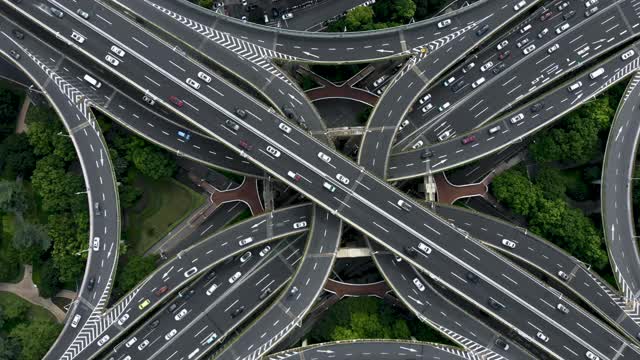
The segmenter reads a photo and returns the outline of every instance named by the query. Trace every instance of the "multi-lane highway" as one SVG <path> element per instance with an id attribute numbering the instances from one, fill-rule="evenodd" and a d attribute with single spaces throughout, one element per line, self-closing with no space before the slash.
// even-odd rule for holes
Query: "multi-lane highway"
<path id="1" fill-rule="evenodd" d="M 87 28 L 85 23 L 59 22 L 46 14 L 42 15 L 35 11 L 28 14 L 38 17 L 47 30 L 70 33 L 69 25 L 81 28 L 93 40 L 82 46 L 83 52 L 97 60 L 109 46 L 102 40 L 104 36 L 127 50 L 129 62 L 134 61 L 135 74 L 128 67 L 110 68 L 112 73 L 143 89 L 142 84 L 149 83 L 142 76 L 164 77 L 177 86 L 178 93 L 185 103 L 178 113 L 187 117 L 197 125 L 229 146 L 242 140 L 245 156 L 334 213 L 398 253 L 403 253 L 403 247 L 416 241 L 423 241 L 435 248 L 428 261 L 424 258 L 411 258 L 405 255 L 407 260 L 436 276 L 441 277 L 448 285 L 468 298 L 481 298 L 480 293 L 493 293 L 499 298 L 494 300 L 507 307 L 509 311 L 476 303 L 500 319 L 527 332 L 528 326 L 522 322 L 523 317 L 541 324 L 556 341 L 538 345 L 559 356 L 572 357 L 592 350 L 605 357 L 613 357 L 612 352 L 633 353 L 635 349 L 627 346 L 627 342 L 570 303 L 560 303 L 570 308 L 572 315 L 557 320 L 557 311 L 552 304 L 558 301 L 555 295 L 539 283 L 472 240 L 466 238 L 406 197 L 351 163 L 325 146 L 295 129 L 285 132 L 277 128 L 278 116 L 240 94 L 234 98 L 260 120 L 251 124 L 203 96 L 205 90 L 195 91 L 176 78 L 171 67 L 162 68 L 149 59 L 142 57 L 116 39 Z M 484 282 L 472 287 L 457 283 L 450 273 L 441 273 L 446 268 L 473 269 Z M 242 126 L 237 133 L 228 130 L 215 121 L 215 111 L 220 111 Z M 269 144 L 276 145 L 287 159 L 281 156 L 277 161 L 265 152 L 251 150 L 247 143 L 258 149 L 264 149 Z M 338 171 L 342 174 L 337 178 L 358 179 L 351 188 L 344 187 L 344 181 L 327 180 Z M 292 165 L 305 181 L 297 182 L 290 181 L 287 174 Z M 395 205 L 394 199 L 402 199 L 412 206 L 412 211 L 404 211 Z M 158 100 L 170 97 L 164 86 L 156 90 Z M 207 120 L 197 116 L 200 108 L 212 110 Z M 294 151 L 279 144 L 304 144 L 304 148 Z M 332 155 L 332 161 L 328 163 L 317 156 L 319 152 Z M 327 190 L 320 186 L 324 181 L 333 192 L 332 198 L 326 198 Z M 493 265 L 490 270 L 478 263 L 481 257 Z M 403 234 L 399 239 L 388 239 L 385 233 Z M 431 238 L 433 234 L 446 234 L 447 244 L 442 243 L 441 237 Z M 587 327 L 598 336 L 587 335 L 580 327 Z M 424 223 L 427 218 L 429 223 L 423 229 L 415 225 Z M 530 298 L 534 293 L 540 300 Z M 289 167 L 283 168 L 283 163 L 289 163 Z M 523 293 L 522 288 L 530 290 Z"/>
<path id="2" fill-rule="evenodd" d="M 609 134 L 602 170 L 601 198 L 603 230 L 607 244 L 610 262 L 620 289 L 626 297 L 637 300 L 640 295 L 640 261 L 634 222 L 633 207 L 631 199 L 633 171 L 637 146 L 640 135 L 640 123 L 637 119 L 640 102 L 640 89 L 637 85 L 640 80 L 640 75 L 636 74 L 629 84 L 621 101 Z"/>

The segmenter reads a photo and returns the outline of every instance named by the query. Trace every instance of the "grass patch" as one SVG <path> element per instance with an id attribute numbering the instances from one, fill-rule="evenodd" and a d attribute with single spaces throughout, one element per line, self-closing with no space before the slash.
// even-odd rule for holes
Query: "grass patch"
<path id="1" fill-rule="evenodd" d="M 11 302 L 22 302 L 28 305 L 27 318 L 32 322 L 39 320 L 53 322 L 57 322 L 56 318 L 47 310 L 44 308 L 33 304 L 23 299 L 18 296 L 11 293 L 5 292 L 0 292 L 0 307 L 5 307 Z"/>
<path id="2" fill-rule="evenodd" d="M 174 227 L 206 201 L 201 195 L 181 184 L 173 178 L 167 179 L 154 180 L 138 175 L 135 180 L 135 185 L 144 190 L 142 197 L 128 214 L 128 225 L 125 231 L 130 250 L 133 254 L 141 255 L 170 231 Z"/>
<path id="3" fill-rule="evenodd" d="M 220 169 L 216 169 L 216 171 L 217 171 L 232 181 L 233 181 L 238 184 L 240 184 L 243 182 L 244 176 L 231 172 L 224 170 Z"/>
<path id="4" fill-rule="evenodd" d="M 225 226 L 228 227 L 229 227 L 242 221 L 252 217 L 252 213 L 251 213 L 250 209 L 246 209 L 243 211 Z"/>

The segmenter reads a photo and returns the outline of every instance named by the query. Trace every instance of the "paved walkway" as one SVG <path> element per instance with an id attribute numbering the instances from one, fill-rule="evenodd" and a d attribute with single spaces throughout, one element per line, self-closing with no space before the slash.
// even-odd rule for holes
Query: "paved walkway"
<path id="1" fill-rule="evenodd" d="M 28 96 L 26 96 L 21 107 L 17 120 L 16 131 L 15 131 L 17 134 L 25 132 L 27 130 L 26 125 L 26 115 L 31 104 L 30 99 Z"/>
<path id="2" fill-rule="evenodd" d="M 455 185 L 449 182 L 444 173 L 439 173 L 434 175 L 437 191 L 438 202 L 452 204 L 459 199 L 477 196 L 485 197 L 488 191 L 487 180 L 488 176 L 479 183 L 463 185 Z"/>
<path id="3" fill-rule="evenodd" d="M 56 319 L 61 323 L 63 323 L 65 318 L 65 312 L 52 302 L 51 299 L 45 299 L 39 296 L 37 287 L 32 280 L 32 265 L 25 265 L 24 274 L 22 280 L 18 283 L 15 284 L 11 283 L 0 283 L 0 291 L 12 293 L 26 300 L 35 305 L 41 306 L 53 314 Z M 68 291 L 61 292 L 62 297 L 71 299 L 75 299 L 75 293 Z"/>

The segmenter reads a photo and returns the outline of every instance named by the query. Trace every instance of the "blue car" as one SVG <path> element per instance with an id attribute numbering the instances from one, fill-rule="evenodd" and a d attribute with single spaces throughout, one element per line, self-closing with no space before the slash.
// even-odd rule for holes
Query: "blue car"
<path id="1" fill-rule="evenodd" d="M 178 131 L 177 133 L 179 137 L 183 138 L 186 142 L 187 141 L 190 139 L 191 135 L 191 133 L 187 131 Z"/>

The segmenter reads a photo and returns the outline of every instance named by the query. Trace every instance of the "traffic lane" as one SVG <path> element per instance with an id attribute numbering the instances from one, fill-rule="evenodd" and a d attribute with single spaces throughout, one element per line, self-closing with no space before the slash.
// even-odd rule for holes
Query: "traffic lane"
<path id="1" fill-rule="evenodd" d="M 420 280 L 425 287 L 425 290 L 419 290 L 413 282 L 418 276 L 413 268 L 404 261 L 397 261 L 396 256 L 385 251 L 376 243 L 373 248 L 374 252 L 379 251 L 376 257 L 376 263 L 386 279 L 391 283 L 396 293 L 403 298 L 404 302 L 434 323 L 447 329 L 462 337 L 456 340 L 468 348 L 478 351 L 473 344 L 466 342 L 465 338 L 509 359 L 531 359 L 532 356 L 505 337 L 504 342 L 510 344 L 511 351 L 506 351 L 500 347 L 495 346 L 495 340 L 500 335 L 480 321 L 448 301 L 443 297 L 427 282 Z"/>
<path id="2" fill-rule="evenodd" d="M 619 323 L 627 332 L 633 336 L 640 332 L 640 326 L 629 317 L 610 295 L 615 294 L 615 290 L 607 287 L 606 283 L 583 267 L 581 262 L 550 243 L 529 234 L 526 229 L 522 229 L 482 215 L 447 206 L 437 206 L 437 213 L 460 228 L 466 231 L 472 236 L 501 250 L 518 257 L 532 264 L 574 291 L 595 309 L 606 317 L 609 322 L 615 324 Z M 502 238 L 514 241 L 518 245 L 513 249 L 505 247 L 502 243 Z M 564 280 L 558 276 L 560 270 L 570 276 L 569 280 Z"/>
<path id="3" fill-rule="evenodd" d="M 218 359 L 243 357 L 257 358 L 267 352 L 288 334 L 295 329 L 294 323 L 301 320 L 314 303 L 332 269 L 333 262 L 340 242 L 342 225 L 341 220 L 316 206 L 312 218 L 311 231 L 303 260 L 294 277 L 277 300 L 261 315 L 260 319 L 253 323 L 250 329 L 246 330 L 230 344 L 228 343 L 222 352 L 217 355 Z M 260 339 L 260 343 L 256 345 L 256 339 Z"/>
<path id="4" fill-rule="evenodd" d="M 198 50 L 213 60 L 229 69 L 243 78 L 252 86 L 267 94 L 270 98 L 279 108 L 286 104 L 296 109 L 302 119 L 307 121 L 309 127 L 313 130 L 325 130 L 325 126 L 318 114 L 297 87 L 286 78 L 278 76 L 274 76 L 270 70 L 277 70 L 276 66 L 269 66 L 265 68 L 256 60 L 249 62 L 246 57 L 252 54 L 247 52 L 242 56 L 222 48 L 213 41 L 204 41 L 203 35 L 177 22 L 169 22 L 170 29 L 162 29 L 179 39 L 194 44 L 200 44 Z M 129 29 L 133 32 L 138 29 L 139 24 L 135 24 L 120 14 L 112 12 L 110 8 L 101 6 L 95 15 L 104 21 L 94 21 L 93 24 L 110 33 L 117 29 Z M 156 48 L 151 45 L 156 41 L 148 36 L 142 35 L 142 31 L 137 31 L 128 45 L 136 49 L 142 54 L 150 58 L 166 57 L 166 50 L 158 52 Z M 178 53 L 174 53 L 170 63 L 164 64 L 164 66 L 177 66 L 185 70 L 184 61 L 192 62 Z M 194 72 L 190 77 L 201 83 Z M 60 0 L 61 3 L 69 3 L 74 0 Z M 224 92 L 216 92 L 217 95 L 224 96 Z M 213 71 L 204 71 L 215 76 Z"/>
<path id="5" fill-rule="evenodd" d="M 104 333 L 109 336 L 112 341 L 125 330 L 131 327 L 144 315 L 155 308 L 158 303 L 169 297 L 188 282 L 190 278 L 196 277 L 207 271 L 213 266 L 245 251 L 259 246 L 278 238 L 296 234 L 301 231 L 291 231 L 291 226 L 276 226 L 287 221 L 301 211 L 308 212 L 311 205 L 302 205 L 274 212 L 273 217 L 270 213 L 255 217 L 216 234 L 190 248 L 179 253 L 177 257 L 163 264 L 151 277 L 146 279 L 138 288 L 139 292 L 133 297 L 129 306 L 129 312 L 130 318 L 125 325 L 116 327 L 114 322 Z M 251 234 L 252 242 L 245 247 L 240 247 L 235 251 L 225 250 L 230 241 L 237 244 L 238 239 L 247 239 L 246 235 L 240 235 L 243 231 L 247 234 Z M 154 292 L 164 286 L 168 286 L 168 290 L 157 301 Z M 195 266 L 196 271 L 188 277 L 183 277 L 181 273 L 193 268 L 195 263 L 207 265 L 203 266 Z M 152 303 L 144 309 L 133 309 L 133 305 L 140 305 L 145 299 L 149 299 Z M 98 344 L 94 343 L 83 350 L 90 354 L 95 353 Z M 267 233 L 274 233 L 270 238 Z M 273 226 L 272 230 L 266 229 Z M 221 249 L 216 251 L 217 246 Z M 178 273 L 175 277 L 173 273 Z"/>
<path id="6" fill-rule="evenodd" d="M 468 354 L 457 349 L 447 350 L 447 347 L 406 341 L 395 342 L 392 340 L 383 340 L 379 341 L 371 340 L 356 340 L 343 343 L 330 343 L 286 350 L 275 354 L 270 358 L 285 359 L 315 359 L 319 360 L 328 359 L 342 359 L 365 360 L 374 358 L 378 360 L 388 360 L 414 358 L 426 359 L 459 360 L 466 358 Z"/>
<path id="7" fill-rule="evenodd" d="M 246 122 L 244 125 L 247 126 Z"/>
<path id="8" fill-rule="evenodd" d="M 574 25 L 576 17 L 548 28 L 551 35 L 544 36 L 541 40 L 537 35 L 540 27 L 531 29 L 524 34 L 517 32 L 518 36 L 503 50 L 487 55 L 483 54 L 476 68 L 479 69 L 490 61 L 496 63 L 494 67 L 504 63 L 507 67 L 496 76 L 490 71 L 483 72 L 483 76 L 488 79 L 460 101 L 456 101 L 456 96 L 449 100 L 451 96 L 442 98 L 434 107 L 430 113 L 440 115 L 425 122 L 418 118 L 414 119 L 414 126 L 420 124 L 419 128 L 394 146 L 394 151 L 410 148 L 412 144 L 420 139 L 424 141 L 436 142 L 447 133 L 451 137 L 469 130 L 484 123 L 494 115 L 529 94 L 540 89 L 563 74 L 579 67 L 591 59 L 607 51 L 632 34 L 624 24 L 616 6 L 612 4 L 589 18 L 578 17 L 579 24 Z M 442 104 L 447 100 L 451 105 L 442 115 L 435 109 Z M 555 30 L 562 24 L 571 23 L 572 27 L 558 35 Z M 516 49 L 512 45 L 526 38 L 530 40 L 522 49 Z M 515 55 L 500 61 L 497 55 L 508 50 Z M 537 47 L 530 55 L 522 55 L 521 50 L 533 45 Z M 469 80 L 462 90 L 471 88 L 471 81 L 475 81 L 480 77 Z M 603 32 L 598 30 L 610 24 L 613 30 Z M 550 54 L 548 49 L 559 44 L 559 49 Z M 536 15 L 535 24 L 541 23 Z M 484 95 L 489 93 L 493 95 L 488 98 Z"/>
<path id="9" fill-rule="evenodd" d="M 476 140 L 466 145 L 462 144 L 458 138 L 439 143 L 425 149 L 421 149 L 395 154 L 391 158 L 389 165 L 389 178 L 395 180 L 420 176 L 425 173 L 422 169 L 426 168 L 426 162 L 430 162 L 430 171 L 439 172 L 460 165 L 496 151 L 534 132 L 578 106 L 591 97 L 601 92 L 637 67 L 638 57 L 637 52 L 627 60 L 622 60 L 620 55 L 637 46 L 637 42 L 622 50 L 599 65 L 604 69 L 604 74 L 593 81 L 586 72 L 580 75 L 537 101 L 545 106 L 538 112 L 533 113 L 525 106 L 494 122 L 464 135 L 469 136 L 475 136 Z M 579 81 L 584 85 L 575 92 L 569 92 L 566 87 Z M 421 159 L 421 155 L 425 150 L 430 151 L 433 155 L 426 159 Z M 511 119 L 518 114 L 522 114 L 522 119 L 513 124 Z M 499 126 L 496 132 L 488 132 L 494 126 Z"/>
<path id="10" fill-rule="evenodd" d="M 638 275 L 640 264 L 635 236 L 633 214 L 633 208 L 631 204 L 631 188 L 629 184 L 633 171 L 633 165 L 640 129 L 633 119 L 637 116 L 638 96 L 640 89 L 637 85 L 637 75 L 630 81 L 609 133 L 603 169 L 603 177 L 601 198 L 603 218 L 603 227 L 608 250 L 611 254 L 611 264 L 621 289 L 625 289 L 624 297 L 636 297 L 640 281 Z"/>
<path id="11" fill-rule="evenodd" d="M 285 284 L 293 274 L 295 263 L 287 253 L 298 253 L 298 260 L 303 243 L 301 236 L 291 244 L 282 248 L 282 253 L 278 255 L 274 253 L 269 259 L 269 264 L 262 264 L 253 275 L 239 280 L 232 293 L 219 299 L 191 324 L 189 329 L 180 333 L 181 340 L 175 352 L 171 356 L 178 356 L 188 357 L 196 348 L 203 354 L 219 344 L 220 340 L 227 337 L 238 326 L 251 316 L 259 308 L 267 303 Z M 200 347 L 208 338 L 202 335 L 202 329 L 208 323 L 212 323 L 217 329 L 222 329 L 223 333 L 218 335 L 218 339 L 210 344 Z M 151 358 L 164 358 L 163 353 L 157 352 Z M 236 316 L 232 314 L 242 307 L 246 308 Z M 171 341 L 178 341 L 177 337 Z M 164 346 L 171 346 L 170 342 Z"/>
<path id="12" fill-rule="evenodd" d="M 171 314 L 166 311 L 162 312 L 164 318 L 161 322 L 163 326 L 158 333 L 163 336 L 175 328 L 179 332 L 169 339 L 159 337 L 157 342 L 151 341 L 151 345 L 136 353 L 135 357 L 141 359 L 148 359 L 159 356 L 159 352 L 175 344 L 180 344 L 177 348 L 186 350 L 188 355 L 192 348 L 187 345 L 195 340 L 196 334 L 201 328 L 195 325 L 198 321 L 213 314 L 215 327 L 223 332 L 217 335 L 221 337 L 229 331 L 230 327 L 225 327 L 222 320 L 230 315 L 233 310 L 244 305 L 248 310 L 257 307 L 263 300 L 258 297 L 266 290 L 266 286 L 272 285 L 276 288 L 283 284 L 290 276 L 291 270 L 279 256 L 272 256 L 264 257 L 256 255 L 241 263 L 241 257 L 235 259 L 226 266 L 230 271 L 223 272 L 203 285 L 201 281 L 194 286 L 195 293 Z M 237 272 L 242 273 L 241 277 L 233 282 L 229 279 Z M 218 286 L 210 296 L 206 293 L 215 282 Z M 178 316 L 186 309 L 186 314 L 181 317 Z M 277 252 L 281 253 L 287 248 L 284 247 Z M 288 243 L 285 239 L 282 243 Z"/>
<path id="13" fill-rule="evenodd" d="M 559 43 L 562 49 L 553 54 L 553 58 L 563 59 L 573 54 L 561 54 L 567 45 L 580 40 L 576 45 L 583 46 L 583 33 L 579 34 L 580 39 L 574 39 L 567 34 L 575 34 L 582 24 L 595 20 L 596 16 L 588 17 L 579 16 L 570 20 L 572 24 L 576 18 L 579 23 L 560 35 L 556 34 L 555 29 L 566 22 L 561 15 L 570 11 L 582 13 L 585 7 L 580 3 L 570 3 L 568 7 L 556 14 L 554 6 L 562 2 L 558 1 L 549 7 L 553 9 L 551 18 L 541 21 L 540 16 L 548 10 L 543 7 L 516 26 L 506 35 L 485 46 L 483 51 L 453 71 L 449 72 L 443 79 L 455 78 L 455 84 L 465 80 L 466 85 L 452 92 L 453 87 L 437 83 L 425 92 L 432 97 L 423 104 L 414 104 L 416 111 L 409 114 L 410 124 L 404 128 L 407 136 L 394 145 L 394 151 L 409 147 L 418 140 L 436 141 L 441 134 L 450 131 L 450 137 L 468 128 L 453 129 L 451 123 L 455 123 L 456 116 L 468 116 L 472 112 L 478 122 L 491 117 L 494 112 L 486 111 L 492 107 L 500 107 L 502 103 L 508 102 L 516 98 L 518 94 L 511 96 L 512 87 L 496 86 L 495 82 L 500 78 L 511 78 L 515 69 L 526 68 L 528 73 L 536 73 L 535 68 L 544 68 L 548 64 L 534 57 L 550 58 L 549 54 L 540 50 L 543 46 Z M 535 45 L 538 49 L 533 54 L 523 55 L 521 51 L 531 45 Z M 509 50 L 512 55 L 501 61 L 496 58 L 498 54 Z M 499 66 L 507 66 L 506 70 L 495 75 L 491 70 Z M 517 74 L 508 83 L 516 86 L 525 81 L 517 80 Z M 450 105 L 449 109 L 444 112 L 437 111 L 447 101 Z M 476 89 L 472 87 L 472 82 L 487 79 Z M 506 93 L 508 90 L 510 95 L 486 97 L 487 93 L 495 94 Z M 504 41 L 509 43 L 500 50 L 496 50 L 496 46 Z M 436 135 L 430 134 L 426 139 L 419 135 L 431 130 Z M 473 62 L 477 66 L 463 71 L 465 65 Z M 524 33 L 519 30 L 530 24 L 532 28 Z M 526 58 L 529 64 L 535 62 L 535 65 L 520 65 Z M 519 44 L 526 41 L 526 45 L 516 48 L 514 44 Z M 432 110 L 423 111 L 427 105 L 433 106 Z M 536 79 L 538 84 L 549 79 Z M 544 28 L 549 34 L 540 36 Z M 493 85 L 494 89 L 490 91 L 486 89 Z M 468 111 L 463 115 L 457 113 L 463 111 Z M 555 71 L 554 76 L 560 74 Z M 428 123 L 428 128 L 423 127 Z"/>

